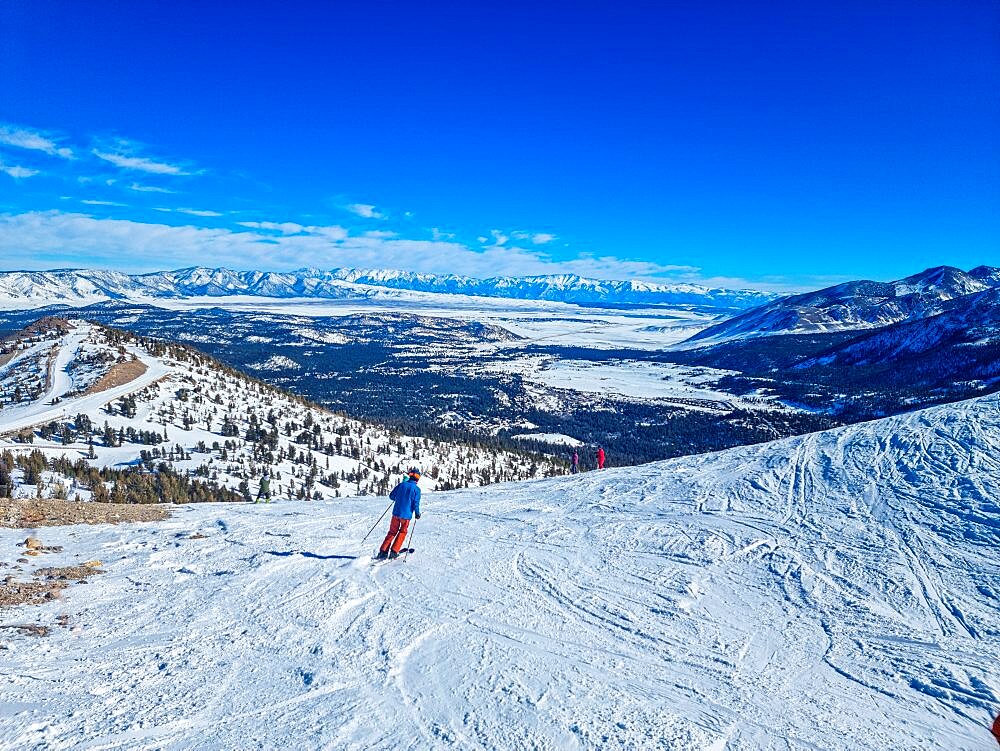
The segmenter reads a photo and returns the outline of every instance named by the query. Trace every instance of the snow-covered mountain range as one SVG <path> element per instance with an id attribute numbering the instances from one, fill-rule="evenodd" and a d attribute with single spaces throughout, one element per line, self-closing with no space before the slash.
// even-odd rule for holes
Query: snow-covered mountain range
<path id="1" fill-rule="evenodd" d="M 86 304 L 109 299 L 149 300 L 190 297 L 256 296 L 278 298 L 362 299 L 390 290 L 528 300 L 542 300 L 593 305 L 686 305 L 739 310 L 754 307 L 772 300 L 776 296 L 759 291 L 710 288 L 692 284 L 655 284 L 637 281 L 613 281 L 585 278 L 574 275 L 554 275 L 481 279 L 455 275 L 437 275 L 391 270 L 335 269 L 331 270 L 305 269 L 289 272 L 241 271 L 219 268 L 192 267 L 178 270 L 131 275 L 113 271 L 77 269 L 0 272 L 0 300 L 26 307 L 55 303 Z"/>
<path id="2" fill-rule="evenodd" d="M 918 274 L 893 282 L 853 281 L 812 292 L 782 298 L 743 313 L 695 334 L 689 341 L 693 344 L 704 344 L 740 338 L 767 336 L 777 334 L 801 334 L 877 328 L 936 315 L 947 309 L 949 301 L 975 294 L 1000 286 L 1000 269 L 986 266 L 977 267 L 968 272 L 952 267 L 942 266 L 928 269 Z"/>

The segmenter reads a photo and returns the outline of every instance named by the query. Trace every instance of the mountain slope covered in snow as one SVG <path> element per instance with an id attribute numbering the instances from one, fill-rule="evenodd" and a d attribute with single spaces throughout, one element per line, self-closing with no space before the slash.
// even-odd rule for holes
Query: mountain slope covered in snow
<path id="1" fill-rule="evenodd" d="M 984 751 L 995 746 L 987 727 L 1000 706 L 1000 679 L 994 666 L 1000 645 L 1000 572 L 996 560 L 1000 529 L 1000 397 L 993 396 L 752 447 L 576 476 L 432 495 L 415 530 L 410 561 L 373 565 L 361 539 L 381 510 L 382 501 L 357 499 L 308 504 L 187 506 L 164 524 L 42 530 L 47 544 L 64 545 L 67 560 L 105 559 L 108 573 L 57 602 L 10 614 L 16 621 L 69 622 L 46 639 L 13 636 L 0 701 L 0 735 L 14 747 L 281 747 L 305 742 L 314 747 L 392 749 L 592 748 L 721 751 L 860 749 Z M 0 554 L 9 557 L 23 532 L 2 530 Z"/>
<path id="2" fill-rule="evenodd" d="M 765 393 L 811 409 L 820 410 L 848 421 L 863 420 L 921 406 L 969 398 L 1000 389 L 1000 286 L 940 301 L 940 312 L 874 329 L 806 334 L 789 334 L 736 338 L 707 346 L 675 351 L 666 355 L 688 364 L 739 371 L 721 380 L 719 385 L 736 393 Z"/>
<path id="3" fill-rule="evenodd" d="M 555 464 L 539 455 L 409 436 L 389 428 L 335 414 L 252 379 L 191 348 L 135 336 L 87 322 L 50 318 L 0 343 L 0 451 L 17 459 L 14 496 L 101 497 L 121 491 L 129 502 L 148 502 L 153 477 L 168 472 L 202 479 L 205 485 L 256 498 L 266 474 L 274 497 L 317 499 L 387 492 L 412 463 L 423 467 L 427 487 L 445 489 L 544 475 L 556 471 Z M 127 474 L 103 477 L 105 489 L 84 466 L 67 466 L 79 462 Z M 67 461 L 44 474 L 40 464 L 64 457 Z"/>
<path id="4" fill-rule="evenodd" d="M 1000 269 L 982 266 L 966 272 L 950 267 L 943 266 L 928 269 L 918 274 L 893 282 L 854 281 L 812 292 L 781 298 L 698 332 L 688 342 L 694 346 L 738 338 L 758 337 L 779 334 L 798 334 L 871 329 L 935 315 L 946 309 L 948 301 L 981 292 L 1000 285 Z"/>
<path id="5" fill-rule="evenodd" d="M 0 271 L 0 297 L 7 306 L 33 307 L 52 303 L 87 304 L 109 299 L 149 300 L 200 297 L 255 296 L 273 298 L 363 299 L 376 295 L 404 291 L 587 304 L 630 305 L 687 305 L 736 310 L 750 308 L 772 300 L 774 295 L 753 290 L 714 289 L 692 284 L 656 284 L 633 281 L 610 281 L 563 275 L 478 279 L 464 276 L 424 274 L 392 270 L 333 269 L 329 271 L 306 269 L 290 272 L 238 271 L 222 268 L 195 267 L 177 270 L 130 275 L 110 271 L 69 269 L 46 271 Z"/>

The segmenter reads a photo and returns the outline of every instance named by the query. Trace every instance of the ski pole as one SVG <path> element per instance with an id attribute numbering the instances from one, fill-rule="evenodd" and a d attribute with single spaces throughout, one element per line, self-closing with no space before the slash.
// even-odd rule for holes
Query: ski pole
<path id="1" fill-rule="evenodd" d="M 411 548 L 411 545 L 415 530 L 417 519 L 413 519 L 413 525 L 410 531 L 409 538 L 406 544 L 406 552 L 404 553 L 403 562 L 406 562 L 409 553 Z"/>
<path id="2" fill-rule="evenodd" d="M 392 501 L 373 526 L 364 537 L 361 542 L 362 544 L 367 540 L 371 533 L 375 529 L 385 516 L 393 505 Z"/>

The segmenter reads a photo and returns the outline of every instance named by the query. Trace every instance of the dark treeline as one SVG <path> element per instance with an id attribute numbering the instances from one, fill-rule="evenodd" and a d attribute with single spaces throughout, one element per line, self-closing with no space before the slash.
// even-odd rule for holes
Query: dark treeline
<path id="1" fill-rule="evenodd" d="M 93 501 L 125 504 L 156 503 L 237 502 L 245 500 L 244 495 L 211 482 L 192 478 L 177 472 L 164 462 L 152 469 L 144 465 L 121 469 L 95 468 L 82 459 L 70 460 L 64 456 L 50 459 L 37 448 L 29 453 L 16 455 L 8 449 L 0 455 L 0 497 L 9 496 L 13 489 L 11 473 L 16 467 L 23 472 L 23 484 L 37 486 L 39 498 L 45 486 L 44 472 L 48 471 L 70 479 L 71 485 L 67 486 L 63 480 L 56 480 L 47 495 L 56 498 L 74 500 L 74 483 L 91 492 Z"/>
<path id="2" fill-rule="evenodd" d="M 1000 389 L 1000 341 L 976 341 L 972 347 L 961 334 L 947 338 L 931 349 L 914 353 L 903 351 L 891 353 L 863 347 L 873 331 L 814 335 L 782 335 L 732 342 L 705 349 L 667 353 L 673 362 L 741 371 L 720 380 L 719 388 L 734 394 L 772 394 L 791 404 L 827 413 L 840 424 L 848 424 L 981 395 Z"/>

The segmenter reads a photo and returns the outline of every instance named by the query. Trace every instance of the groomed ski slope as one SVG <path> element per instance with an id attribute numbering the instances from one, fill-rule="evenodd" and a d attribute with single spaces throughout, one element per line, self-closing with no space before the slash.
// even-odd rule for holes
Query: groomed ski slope
<path id="1" fill-rule="evenodd" d="M 39 398 L 27 404 L 7 407 L 0 414 L 0 431 L 11 432 L 52 421 L 63 420 L 70 416 L 84 412 L 98 410 L 106 404 L 140 390 L 169 374 L 171 370 L 167 365 L 141 348 L 129 345 L 123 347 L 129 355 L 133 355 L 146 366 L 145 372 L 136 378 L 121 385 L 90 394 L 64 398 L 64 394 L 71 389 L 73 384 L 68 368 L 89 331 L 89 326 L 82 325 L 66 335 L 60 344 L 52 369 L 51 383 Z M 37 345 L 36 349 L 52 347 L 50 340 Z M 52 400 L 57 397 L 62 400 L 53 406 Z"/>
<path id="2" fill-rule="evenodd" d="M 409 563 L 372 564 L 360 538 L 385 506 L 380 498 L 248 506 L 179 507 L 167 523 L 116 527 L 42 529 L 44 544 L 66 545 L 63 560 L 101 558 L 110 571 L 41 608 L 2 612 L 3 622 L 51 622 L 65 612 L 72 624 L 44 639 L 3 635 L 10 648 L 0 654 L 0 747 L 23 749 L 223 748 L 526 749 L 930 749 L 996 751 L 987 727 L 1000 707 L 1000 566 L 1000 395 L 770 444 L 573 477 L 427 495 Z M 7 558 L 24 531 L 2 530 L 0 548 Z"/>

